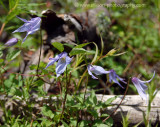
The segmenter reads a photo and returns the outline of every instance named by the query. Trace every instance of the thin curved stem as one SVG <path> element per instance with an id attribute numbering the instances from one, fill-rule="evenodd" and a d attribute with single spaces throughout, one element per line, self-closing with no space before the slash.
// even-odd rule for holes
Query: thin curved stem
<path id="1" fill-rule="evenodd" d="M 1 28 L 0 31 L 0 37 L 2 33 L 6 24 L 4 23 L 3 23 Z"/>
<path id="2" fill-rule="evenodd" d="M 129 79 L 127 85 L 127 86 L 123 97 L 121 101 L 118 105 L 116 109 L 106 118 L 102 121 L 104 122 L 112 116 L 117 110 L 121 104 L 125 97 L 128 90 L 129 83 Z"/>

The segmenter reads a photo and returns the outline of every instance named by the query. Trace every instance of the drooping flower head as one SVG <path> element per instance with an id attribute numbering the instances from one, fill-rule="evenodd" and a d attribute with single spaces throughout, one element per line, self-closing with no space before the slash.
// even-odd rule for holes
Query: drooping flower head
<path id="1" fill-rule="evenodd" d="M 58 61 L 57 65 L 56 66 L 56 72 L 58 78 L 60 75 L 61 74 L 65 71 L 68 64 L 70 64 L 70 63 L 72 59 L 73 58 L 70 58 L 66 52 L 63 52 L 61 53 L 54 58 L 49 58 L 50 61 L 47 65 L 45 69 L 53 64 L 57 61 Z"/>
<path id="2" fill-rule="evenodd" d="M 117 84 L 121 87 L 124 88 L 118 81 L 117 79 L 118 79 L 125 84 L 127 84 L 124 80 L 123 78 L 119 77 L 113 69 L 112 69 L 108 72 L 110 72 L 109 75 L 109 80 L 110 84 L 112 81 Z"/>
<path id="3" fill-rule="evenodd" d="M 16 44 L 17 44 L 18 40 L 17 38 L 12 38 L 6 42 L 5 45 L 6 46 L 12 46 Z"/>
<path id="4" fill-rule="evenodd" d="M 89 75 L 91 75 L 93 79 L 99 79 L 93 75 L 93 72 L 96 76 L 97 75 L 107 74 L 111 72 L 105 70 L 105 69 L 100 66 L 92 65 L 88 65 L 88 67 L 87 67 Z"/>
<path id="5" fill-rule="evenodd" d="M 113 69 L 109 71 L 107 71 L 103 68 L 100 66 L 92 65 L 88 65 L 88 67 L 87 67 L 89 75 L 91 75 L 93 79 L 98 79 L 98 78 L 94 76 L 96 75 L 107 74 L 109 74 L 109 82 L 110 82 L 114 81 L 112 82 L 117 83 L 120 87 L 125 88 L 118 82 L 117 78 L 121 81 L 126 84 L 126 83 L 123 78 L 119 77 L 115 72 Z M 95 75 L 92 74 L 94 73 Z"/>
<path id="6" fill-rule="evenodd" d="M 138 77 L 134 77 L 133 76 L 132 81 L 136 88 L 138 92 L 141 97 L 142 98 L 147 101 L 147 97 L 146 90 L 149 88 L 144 84 L 147 83 L 151 82 L 155 75 L 155 71 L 153 75 L 153 76 L 150 80 L 146 81 L 143 81 L 137 78 Z"/>
<path id="7" fill-rule="evenodd" d="M 41 18 L 40 17 L 32 18 L 32 19 L 28 21 L 25 19 L 18 17 L 18 18 L 24 22 L 25 22 L 24 25 L 23 25 L 16 30 L 12 32 L 14 33 L 17 32 L 27 32 L 26 37 L 23 39 L 22 44 L 24 42 L 29 34 L 33 34 L 40 29 L 41 22 Z"/>

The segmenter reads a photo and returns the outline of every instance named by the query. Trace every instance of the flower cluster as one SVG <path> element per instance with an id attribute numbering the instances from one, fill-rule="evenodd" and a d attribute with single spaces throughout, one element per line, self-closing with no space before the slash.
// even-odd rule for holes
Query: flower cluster
<path id="1" fill-rule="evenodd" d="M 111 83 L 113 82 L 117 84 L 121 87 L 124 88 L 120 83 L 119 81 L 124 82 L 122 83 L 127 84 L 123 78 L 119 77 L 113 69 L 112 69 L 108 71 L 107 71 L 103 68 L 101 66 L 91 65 L 90 64 L 87 66 L 88 74 L 94 79 L 99 79 L 96 76 L 104 74 L 109 74 L 109 82 Z M 67 66 L 71 62 L 72 58 L 69 57 L 66 52 L 63 52 L 61 53 L 54 58 L 49 58 L 50 62 L 48 64 L 45 69 L 56 62 L 57 60 L 58 62 L 56 66 L 56 73 L 58 78 L 65 70 Z M 147 95 L 145 91 L 149 88 L 144 84 L 147 83 L 151 82 L 155 75 L 155 71 L 153 76 L 150 80 L 146 81 L 143 81 L 135 77 L 132 78 L 132 81 L 136 88 L 138 92 L 142 99 L 146 100 L 147 102 Z"/>
<path id="2" fill-rule="evenodd" d="M 126 83 L 123 78 L 119 77 L 113 69 L 109 71 L 103 70 L 105 69 L 99 66 L 93 65 L 88 65 L 88 71 L 89 75 L 91 75 L 93 79 L 99 79 L 93 75 L 94 72 L 95 75 L 108 74 L 109 74 L 109 80 L 110 84 L 112 81 L 117 84 L 121 87 L 124 88 L 118 81 L 117 78 L 122 82 L 125 84 L 126 84 Z"/>
<path id="3" fill-rule="evenodd" d="M 97 75 L 108 74 L 109 76 L 109 82 L 111 83 L 113 82 L 117 84 L 121 87 L 124 88 L 120 83 L 119 81 L 124 82 L 122 83 L 127 84 L 123 78 L 119 77 L 113 69 L 107 71 L 103 68 L 100 66 L 93 65 L 89 64 L 87 67 L 88 73 L 93 79 L 98 79 Z M 25 37 L 22 42 L 23 43 L 26 39 L 29 36 L 27 35 L 33 34 L 40 29 L 41 22 L 41 18 L 40 17 L 32 18 L 32 19 L 28 21 L 29 20 L 24 19 L 17 17 L 24 22 L 24 25 L 23 25 L 16 30 L 12 32 L 14 33 L 17 32 L 27 32 L 26 36 Z M 56 66 L 56 73 L 58 78 L 66 69 L 68 64 L 70 64 L 71 61 L 73 57 L 71 59 L 66 52 L 63 52 L 59 54 L 54 58 L 49 58 L 49 60 L 50 60 L 45 69 L 52 65 L 53 64 L 58 61 L 58 62 Z M 146 81 L 143 81 L 135 77 L 132 78 L 132 82 L 135 86 L 138 92 L 142 99 L 147 100 L 147 96 L 146 91 L 148 88 L 145 84 L 151 82 L 155 75 L 155 71 L 153 75 L 153 76 L 150 80 Z M 4 44 L 7 46 L 12 46 L 16 44 L 17 44 L 18 40 L 17 38 L 13 38 L 9 40 Z"/>

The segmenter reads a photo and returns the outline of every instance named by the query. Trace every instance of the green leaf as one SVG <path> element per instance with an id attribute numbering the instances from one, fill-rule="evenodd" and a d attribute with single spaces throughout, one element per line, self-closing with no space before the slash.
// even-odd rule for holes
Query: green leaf
<path id="1" fill-rule="evenodd" d="M 46 5 L 46 3 L 29 3 L 28 6 L 32 7 L 36 7 L 44 5 Z M 26 4 L 22 4 L 20 5 L 24 5 Z"/>
<path id="2" fill-rule="evenodd" d="M 54 117 L 54 122 L 58 122 L 60 120 L 61 116 L 62 115 L 58 112 L 56 112 L 56 115 Z"/>
<path id="3" fill-rule="evenodd" d="M 94 123 L 93 127 L 112 127 L 113 125 L 113 121 L 111 117 L 104 122 L 101 121 L 103 120 L 98 119 L 94 121 Z"/>
<path id="4" fill-rule="evenodd" d="M 30 64 L 30 68 L 29 66 L 30 70 L 32 70 L 37 69 L 37 65 L 32 64 L 31 66 Z"/>
<path id="5" fill-rule="evenodd" d="M 82 54 L 86 53 L 86 50 L 82 48 L 73 48 L 70 53 L 71 57 L 73 55 Z"/>
<path id="6" fill-rule="evenodd" d="M 9 52 L 9 53 L 6 58 L 8 60 L 13 60 L 14 59 L 20 54 L 21 50 L 17 50 L 19 49 L 16 50 L 12 52 Z"/>
<path id="7" fill-rule="evenodd" d="M 122 120 L 123 127 L 128 127 L 129 123 L 129 116 L 130 118 L 129 111 L 125 117 L 121 112 Z"/>
<path id="8" fill-rule="evenodd" d="M 47 119 L 42 119 L 42 121 L 41 125 L 45 127 L 49 127 L 54 123 L 49 120 Z"/>
<path id="9" fill-rule="evenodd" d="M 81 122 L 80 120 L 79 127 L 88 127 L 88 124 L 92 122 L 87 120 L 82 120 Z"/>
<path id="10" fill-rule="evenodd" d="M 92 90 L 90 98 L 90 101 L 93 102 L 94 105 L 98 104 L 97 103 L 97 98 L 95 94 L 94 90 Z"/>
<path id="11" fill-rule="evenodd" d="M 102 124 L 97 124 L 98 127 L 110 127 L 108 125 L 104 124 L 100 123 Z"/>
<path id="12" fill-rule="evenodd" d="M 63 43 L 65 44 L 62 45 L 72 48 L 74 48 L 74 44 Z"/>
<path id="13" fill-rule="evenodd" d="M 3 46 L 5 45 L 0 42 L 1 43 L 0 46 L 0 50 L 2 50 L 6 48 L 6 46 Z"/>
<path id="14" fill-rule="evenodd" d="M 73 107 L 79 109 L 77 110 L 82 109 L 82 105 L 79 103 L 72 106 Z"/>
<path id="15" fill-rule="evenodd" d="M 13 18 L 17 15 L 23 12 L 23 10 L 17 9 L 18 8 L 15 9 L 6 16 L 5 23 L 6 24 Z"/>
<path id="16" fill-rule="evenodd" d="M 160 11 L 160 1 L 159 0 L 155 0 L 155 4 L 159 11 Z"/>
<path id="17" fill-rule="evenodd" d="M 22 95 L 22 91 L 21 93 L 20 89 L 18 89 L 15 87 L 11 87 L 9 93 L 9 95 L 14 96 L 15 95 L 21 97 Z"/>
<path id="18" fill-rule="evenodd" d="M 0 59 L 0 63 L 3 63 L 4 60 L 2 59 Z M 1 58 L 1 54 L 0 52 L 0 56 Z"/>
<path id="19" fill-rule="evenodd" d="M 105 103 L 105 105 L 109 105 L 119 96 L 114 96 L 116 97 L 112 97 L 108 99 Z"/>
<path id="20" fill-rule="evenodd" d="M 62 43 L 56 42 L 54 42 L 51 44 L 61 52 L 64 50 L 64 47 Z"/>
<path id="21" fill-rule="evenodd" d="M 73 48 L 81 48 L 91 43 L 89 42 L 87 43 L 86 43 L 78 45 L 75 47 Z"/>
<path id="22" fill-rule="evenodd" d="M 100 33 L 101 43 L 101 50 L 100 57 L 103 55 L 104 45 L 103 39 Z"/>
<path id="23" fill-rule="evenodd" d="M 108 125 L 106 126 L 108 127 L 112 127 L 113 125 L 113 119 L 111 117 L 105 121 L 104 124 Z"/>
<path id="24" fill-rule="evenodd" d="M 94 54 L 94 52 L 92 51 L 88 51 L 82 48 L 73 48 L 69 54 L 70 54 L 70 56 L 76 55 L 79 54 Z"/>
<path id="25" fill-rule="evenodd" d="M 3 55 L 3 53 L 0 49 L 0 57 L 4 56 Z"/>
<path id="26" fill-rule="evenodd" d="M 23 92 L 23 96 L 25 99 L 26 101 L 28 99 L 30 95 L 27 88 L 23 87 L 22 88 Z"/>
<path id="27" fill-rule="evenodd" d="M 76 127 L 77 123 L 77 119 L 71 118 L 70 117 L 70 127 L 71 127 L 71 126 Z"/>
<path id="28" fill-rule="evenodd" d="M 19 126 L 18 122 L 16 122 L 11 126 L 14 127 L 19 127 Z"/>
<path id="29" fill-rule="evenodd" d="M 110 50 L 107 54 L 107 56 L 113 56 L 111 55 L 115 54 L 116 51 L 117 50 L 114 49 Z"/>
<path id="30" fill-rule="evenodd" d="M 15 3 L 14 0 L 9 0 L 9 9 L 11 10 L 14 6 Z"/>
<path id="31" fill-rule="evenodd" d="M 9 0 L 9 8 L 10 10 L 14 9 L 18 6 L 19 0 Z"/>
<path id="32" fill-rule="evenodd" d="M 49 106 L 45 105 L 41 108 L 42 112 L 43 115 L 48 117 L 52 119 L 54 116 L 53 112 L 51 111 Z"/>
<path id="33" fill-rule="evenodd" d="M 60 121 L 63 123 L 62 127 L 64 126 L 65 127 L 70 127 L 67 123 L 62 120 Z"/>
<path id="34" fill-rule="evenodd" d="M 10 10 L 7 16 L 6 15 L 5 24 L 6 24 L 13 18 L 20 13 L 22 13 L 22 10 L 17 9 L 17 8 L 19 1 L 20 0 L 9 0 L 9 8 Z"/>
<path id="35" fill-rule="evenodd" d="M 95 118 L 98 118 L 98 112 L 96 110 L 92 109 L 88 109 L 87 112 L 89 112 L 91 115 L 92 116 Z"/>
<path id="36" fill-rule="evenodd" d="M 94 46 L 95 44 L 96 50 L 95 55 L 92 61 L 93 64 L 97 59 L 98 53 L 98 48 L 97 44 L 93 42 Z"/>
<path id="37" fill-rule="evenodd" d="M 2 0 L 0 0 L 0 5 L 7 11 L 8 11 L 7 7 L 5 5 Z"/>

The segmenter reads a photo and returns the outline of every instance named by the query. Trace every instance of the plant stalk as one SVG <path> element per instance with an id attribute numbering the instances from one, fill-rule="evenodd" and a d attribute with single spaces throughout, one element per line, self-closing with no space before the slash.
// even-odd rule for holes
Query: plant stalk
<path id="1" fill-rule="evenodd" d="M 37 72 L 37 76 L 38 75 L 39 65 L 40 65 L 41 53 L 43 43 L 42 36 L 42 30 L 40 30 L 40 35 L 41 39 L 40 50 L 39 59 L 37 67 L 37 71 L 36 69 Z"/>

